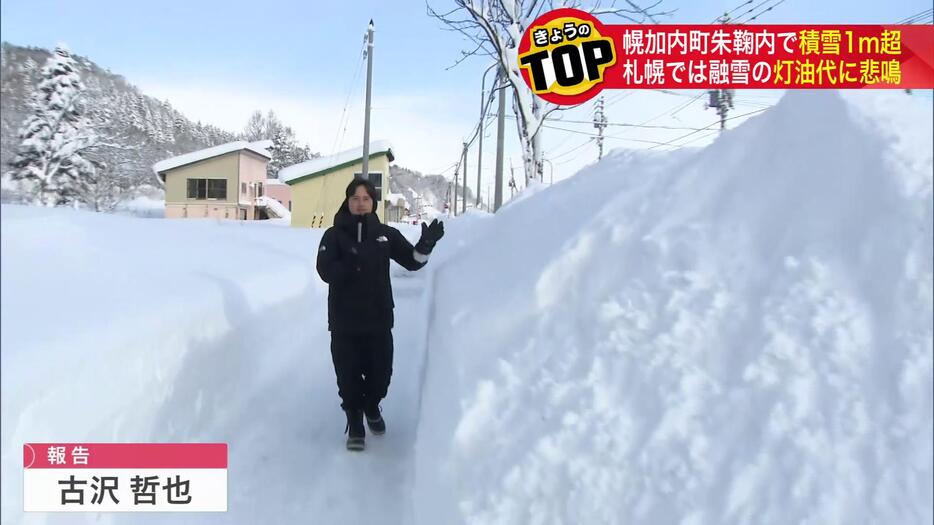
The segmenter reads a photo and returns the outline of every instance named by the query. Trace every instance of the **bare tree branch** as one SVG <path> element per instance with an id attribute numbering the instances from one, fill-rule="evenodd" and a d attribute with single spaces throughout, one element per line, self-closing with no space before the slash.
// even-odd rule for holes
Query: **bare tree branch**
<path id="1" fill-rule="evenodd" d="M 517 57 L 520 40 L 533 22 L 546 8 L 569 7 L 580 8 L 594 15 L 614 16 L 636 23 L 658 23 L 657 17 L 669 16 L 676 11 L 661 11 L 657 9 L 663 0 L 647 0 L 653 3 L 647 7 L 641 7 L 636 0 L 623 0 L 618 5 L 616 0 L 589 0 L 589 9 L 581 8 L 582 0 L 449 0 L 456 6 L 442 15 L 426 3 L 428 15 L 442 22 L 446 30 L 461 33 L 474 47 L 468 51 L 462 51 L 461 55 L 449 69 L 457 66 L 471 56 L 486 55 L 496 58 L 503 73 L 501 80 L 512 92 L 512 108 L 516 118 L 516 127 L 523 149 L 526 177 L 541 176 L 541 143 L 539 134 L 546 120 L 553 114 L 570 108 L 549 103 L 534 95 L 523 79 Z M 472 133 L 471 142 L 482 130 L 482 119 Z M 487 112 L 493 96 L 492 91 L 484 105 L 483 115 Z"/>
<path id="2" fill-rule="evenodd" d="M 461 51 L 462 56 L 458 59 L 452 65 L 445 68 L 445 71 L 451 70 L 470 57 L 478 54 L 477 52 L 482 49 L 485 51 L 484 44 L 483 42 L 480 42 L 475 49 L 469 52 Z"/>

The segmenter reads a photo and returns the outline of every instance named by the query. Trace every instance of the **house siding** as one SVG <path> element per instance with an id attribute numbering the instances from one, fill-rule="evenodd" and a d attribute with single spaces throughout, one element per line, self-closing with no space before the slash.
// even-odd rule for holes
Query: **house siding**
<path id="1" fill-rule="evenodd" d="M 165 171 L 165 217 L 170 218 L 220 218 L 237 220 L 242 217 L 242 210 L 246 210 L 246 219 L 256 219 L 254 200 L 255 188 L 248 187 L 250 182 L 265 182 L 267 159 L 259 155 L 240 150 Z M 187 179 L 223 179 L 227 181 L 227 199 L 217 200 L 189 199 L 187 195 Z M 246 194 L 241 192 L 241 182 L 246 182 L 248 186 Z"/>
<path id="2" fill-rule="evenodd" d="M 232 152 L 227 154 L 169 170 L 165 172 L 166 182 L 165 186 L 166 204 L 236 204 L 237 200 L 238 166 L 238 152 Z M 227 179 L 227 199 L 207 201 L 187 198 L 187 181 L 191 178 L 220 179 Z"/>
<path id="3" fill-rule="evenodd" d="M 240 182 L 247 184 L 247 189 L 246 193 L 241 193 L 240 188 L 241 184 L 238 184 L 237 191 L 240 205 L 247 209 L 248 217 L 251 219 L 256 217 L 256 213 L 255 198 L 258 197 L 257 192 L 256 183 L 262 183 L 265 191 L 265 183 L 267 175 L 266 169 L 267 163 L 265 158 L 246 151 L 240 151 Z"/>
<path id="4" fill-rule="evenodd" d="M 353 178 L 354 172 L 362 172 L 362 158 L 360 161 L 320 176 L 305 178 L 291 185 L 292 206 L 291 225 L 297 227 L 330 227 L 333 223 L 333 218 L 345 198 L 344 191 Z M 382 192 L 385 197 L 389 190 L 389 160 L 386 154 L 370 158 L 368 171 L 382 173 Z M 385 223 L 386 212 L 384 203 L 380 203 L 377 214 Z"/>

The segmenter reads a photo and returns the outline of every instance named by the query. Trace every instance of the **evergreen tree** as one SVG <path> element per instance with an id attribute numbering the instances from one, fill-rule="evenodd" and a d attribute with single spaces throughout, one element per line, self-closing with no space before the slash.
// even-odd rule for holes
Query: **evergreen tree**
<path id="1" fill-rule="evenodd" d="M 280 126 L 274 130 L 274 134 L 272 138 L 273 144 L 268 150 L 272 155 L 272 157 L 267 165 L 267 178 L 275 178 L 279 170 L 284 167 L 290 165 L 287 162 L 288 147 L 287 142 L 288 138 L 284 127 Z"/>
<path id="2" fill-rule="evenodd" d="M 59 45 L 41 70 L 41 82 L 33 93 L 29 105 L 31 113 L 26 119 L 18 134 L 20 141 L 16 156 L 12 163 L 11 179 L 26 185 L 32 204 L 46 206 L 74 204 L 93 182 L 94 166 L 82 155 L 93 143 L 93 136 L 84 120 L 81 99 L 84 89 L 76 64 L 67 48 Z"/>
<path id="3" fill-rule="evenodd" d="M 303 148 L 297 144 L 294 132 L 291 127 L 285 125 L 271 109 L 265 116 L 258 110 L 253 112 L 244 129 L 243 138 L 248 141 L 272 140 L 273 144 L 268 150 L 272 155 L 267 167 L 267 178 L 275 178 L 280 169 L 306 160 L 310 157 L 310 151 L 307 146 Z"/>

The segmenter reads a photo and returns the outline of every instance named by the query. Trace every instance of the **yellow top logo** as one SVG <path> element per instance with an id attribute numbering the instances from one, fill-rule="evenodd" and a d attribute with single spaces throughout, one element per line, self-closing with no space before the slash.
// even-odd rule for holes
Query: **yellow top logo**
<path id="1" fill-rule="evenodd" d="M 559 16 L 543 23 L 537 22 L 526 33 L 527 41 L 520 44 L 519 65 L 524 72 L 534 93 L 543 94 L 547 93 L 563 96 L 576 96 L 585 93 L 604 80 L 604 70 L 617 62 L 612 38 L 602 36 L 593 22 L 572 16 Z"/>

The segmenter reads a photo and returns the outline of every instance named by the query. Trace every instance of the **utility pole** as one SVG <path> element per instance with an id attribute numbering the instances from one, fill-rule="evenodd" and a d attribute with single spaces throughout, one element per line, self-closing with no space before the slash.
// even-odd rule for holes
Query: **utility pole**
<path id="1" fill-rule="evenodd" d="M 460 163 L 457 164 L 459 165 L 455 167 L 454 179 L 453 184 L 453 199 L 451 207 L 452 213 L 456 218 L 457 212 L 457 199 L 459 175 L 460 167 Z"/>
<path id="2" fill-rule="evenodd" d="M 468 170 L 467 166 L 468 148 L 468 144 L 469 143 L 465 142 L 463 152 L 463 184 L 462 207 L 461 212 L 462 214 L 466 212 L 467 192 L 467 174 Z"/>
<path id="3" fill-rule="evenodd" d="M 486 116 L 485 113 L 485 86 L 486 76 L 492 68 L 498 64 L 494 64 L 487 68 L 483 75 L 481 87 L 480 114 L 480 121 L 478 131 L 479 135 L 478 152 L 477 183 L 476 207 L 479 209 L 481 206 L 481 198 L 480 194 L 482 166 L 483 141 Z M 492 95 L 493 89 L 490 90 Z M 496 78 L 498 79 L 498 73 Z"/>
<path id="4" fill-rule="evenodd" d="M 480 111 L 481 113 L 479 129 L 478 146 L 477 186 L 476 207 L 480 209 L 481 201 L 480 192 L 481 184 L 482 162 L 482 151 L 485 119 L 484 110 L 484 91 L 482 88 L 481 92 Z"/>
<path id="5" fill-rule="evenodd" d="M 733 109 L 733 102 L 734 90 L 711 90 L 708 92 L 709 98 L 705 108 L 715 108 L 720 119 L 720 127 L 721 133 L 725 128 L 726 119 L 729 109 Z M 731 21 L 728 13 L 725 13 L 717 19 L 722 24 L 727 24 Z"/>
<path id="6" fill-rule="evenodd" d="M 720 129 L 721 131 L 725 129 L 725 124 L 728 111 L 734 107 L 733 102 L 734 90 L 711 90 L 708 92 L 709 100 L 705 108 L 715 108 L 720 119 Z"/>
<path id="7" fill-rule="evenodd" d="M 497 78 L 497 85 L 500 92 L 499 93 L 497 123 L 497 140 L 494 191 L 493 212 L 495 212 L 502 206 L 503 164 L 504 144 L 505 100 L 507 88 L 503 84 L 505 76 L 500 68 Z"/>
<path id="8" fill-rule="evenodd" d="M 366 51 L 367 61 L 367 73 L 365 103 L 365 116 L 363 146 L 362 169 L 362 178 L 369 181 L 368 163 L 369 159 L 370 133 L 371 88 L 372 82 L 372 74 L 374 39 L 374 24 L 372 18 L 368 24 L 367 37 L 367 47 Z"/>
<path id="9" fill-rule="evenodd" d="M 597 143 L 598 147 L 598 161 L 602 159 L 603 151 L 603 137 L 604 129 L 608 126 L 606 117 L 604 111 L 604 97 L 601 95 L 596 102 L 596 106 L 594 116 L 594 126 L 598 131 Z"/>

